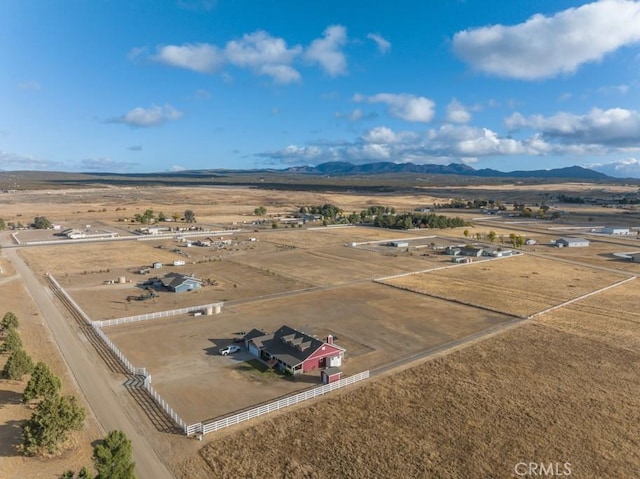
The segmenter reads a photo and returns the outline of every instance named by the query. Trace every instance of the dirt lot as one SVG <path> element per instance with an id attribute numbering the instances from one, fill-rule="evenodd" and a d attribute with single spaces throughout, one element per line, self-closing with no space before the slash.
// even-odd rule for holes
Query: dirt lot
<path id="1" fill-rule="evenodd" d="M 385 280 L 386 283 L 469 304 L 477 305 L 519 316 L 525 316 L 533 314 L 625 279 L 626 275 L 528 255 L 519 255 L 496 260 L 477 262 L 460 266 Z M 563 285 L 556 288 L 552 285 Z"/>
<path id="2" fill-rule="evenodd" d="M 22 403 L 22 394 L 28 380 L 27 376 L 22 382 L 0 379 L 0 469 L 2 477 L 7 479 L 40 478 L 58 478 L 65 470 L 72 469 L 78 470 L 84 465 L 91 466 L 92 442 L 102 436 L 97 423 L 89 410 L 84 429 L 72 434 L 69 444 L 60 456 L 52 458 L 29 458 L 22 456 L 16 448 L 21 442 L 21 421 L 28 419 L 32 413 L 31 409 Z M 35 362 L 42 361 L 48 364 L 56 375 L 61 378 L 63 385 L 63 394 L 75 394 L 75 382 L 61 359 L 57 348 L 30 298 L 18 278 L 13 276 L 14 272 L 9 263 L 0 256 L 0 267 L 4 271 L 0 276 L 0 317 L 10 310 L 20 319 L 19 332 L 25 348 Z M 0 354 L 0 368 L 4 366 L 7 356 Z"/>
<path id="3" fill-rule="evenodd" d="M 337 343 L 347 349 L 343 370 L 346 375 L 377 367 L 420 351 L 458 339 L 511 319 L 506 316 L 374 284 L 366 284 L 311 292 L 299 295 L 224 308 L 221 315 L 176 318 L 106 328 L 107 333 L 135 366 L 147 368 L 152 375 L 155 388 L 187 422 L 194 422 L 232 412 L 237 409 L 278 397 L 288 392 L 319 383 L 319 374 L 296 382 L 284 381 L 255 382 L 255 377 L 239 374 L 237 358 L 221 358 L 217 353 L 218 349 L 230 343 L 236 332 L 257 328 L 272 332 L 285 324 L 324 338 L 329 333 L 338 338 Z M 215 395 L 207 395 L 212 390 L 218 391 Z"/>
<path id="4" fill-rule="evenodd" d="M 337 477 L 436 477 L 443 478 L 518 477 L 513 468 L 520 462 L 570 464 L 572 475 L 582 478 L 636 478 L 640 469 L 640 438 L 637 428 L 629 426 L 640 421 L 640 353 L 537 323 L 517 328 L 481 343 L 394 375 L 376 380 L 333 397 L 269 419 L 237 432 L 219 437 L 200 451 L 208 472 L 197 457 L 183 463 L 180 477 L 297 477 L 314 478 Z M 313 442 L 302 438 L 302 431 L 313 431 Z M 599 325 L 585 325 L 595 331 Z"/>

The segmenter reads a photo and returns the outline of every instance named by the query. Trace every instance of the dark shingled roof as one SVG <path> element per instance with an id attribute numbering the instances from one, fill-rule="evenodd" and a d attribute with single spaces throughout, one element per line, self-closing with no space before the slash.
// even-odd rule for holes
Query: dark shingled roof
<path id="1" fill-rule="evenodd" d="M 305 333 L 299 331 L 287 326 L 283 326 L 272 334 L 264 334 L 251 338 L 257 347 L 266 351 L 274 357 L 280 360 L 291 367 L 293 367 L 303 362 L 316 351 L 326 343 Z M 250 334 L 258 330 L 252 330 L 245 338 Z M 331 345 L 341 350 L 337 345 Z"/>
<path id="2" fill-rule="evenodd" d="M 165 275 L 161 280 L 162 284 L 166 287 L 173 289 L 188 281 L 202 283 L 201 279 L 194 278 L 193 275 L 185 275 L 180 273 L 172 272 Z"/>

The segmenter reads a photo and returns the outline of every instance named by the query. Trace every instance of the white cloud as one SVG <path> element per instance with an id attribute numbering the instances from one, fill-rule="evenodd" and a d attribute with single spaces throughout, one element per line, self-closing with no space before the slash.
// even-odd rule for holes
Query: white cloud
<path id="1" fill-rule="evenodd" d="M 225 61 L 224 53 L 219 48 L 214 45 L 203 43 L 190 44 L 188 43 L 180 46 L 170 45 L 158 47 L 156 55 L 151 57 L 152 60 L 171 66 L 187 69 L 202 73 L 210 73 L 216 71 L 221 68 Z M 133 49 L 139 52 L 142 49 Z"/>
<path id="2" fill-rule="evenodd" d="M 435 105 L 433 101 L 425 97 L 421 97 L 407 94 L 400 94 L 381 93 L 371 96 L 364 96 L 360 94 L 355 94 L 352 100 L 356 102 L 379 103 L 387 104 L 390 107 L 388 111 L 391 116 L 411 122 L 430 122 L 433 118 L 435 114 L 434 107 Z"/>
<path id="3" fill-rule="evenodd" d="M 378 51 L 382 54 L 386 54 L 391 48 L 391 43 L 383 37 L 381 35 L 373 33 L 369 33 L 366 38 L 373 40 L 376 44 Z"/>
<path id="4" fill-rule="evenodd" d="M 111 120 L 111 122 L 127 124 L 131 126 L 144 127 L 159 126 L 169 121 L 176 120 L 182 117 L 183 113 L 177 110 L 167 103 L 163 106 L 154 106 L 147 108 L 138 107 L 131 110 L 122 116 Z"/>
<path id="5" fill-rule="evenodd" d="M 340 25 L 334 25 L 328 27 L 324 32 L 323 38 L 316 39 L 311 44 L 304 52 L 304 57 L 310 62 L 319 64 L 321 67 L 329 76 L 334 77 L 347 74 L 347 61 L 342 49 L 347 44 L 347 33 L 346 28 Z"/>
<path id="6" fill-rule="evenodd" d="M 170 167 L 168 171 L 173 172 L 179 172 L 187 170 L 187 168 L 179 165 L 174 165 Z"/>
<path id="7" fill-rule="evenodd" d="M 614 177 L 628 178 L 629 177 L 640 177 L 640 159 L 636 158 L 628 158 L 624 159 L 602 164 L 603 163 L 589 164 L 585 166 Z"/>
<path id="8" fill-rule="evenodd" d="M 457 100 L 453 99 L 447 107 L 447 116 L 446 114 L 447 121 L 457 123 L 467 123 L 471 120 L 472 116 L 468 109 Z"/>
<path id="9" fill-rule="evenodd" d="M 640 2 L 629 0 L 603 0 L 564 10 L 552 16 L 534 15 L 525 22 L 514 26 L 497 25 L 461 31 L 453 36 L 453 50 L 461 59 L 480 71 L 499 76 L 528 80 L 552 77 L 561 74 L 574 73 L 583 63 L 601 60 L 604 56 L 622 47 L 640 41 Z"/>
<path id="10" fill-rule="evenodd" d="M 8 152 L 0 150 L 0 169 L 13 170 L 54 170 L 62 165 L 62 163 L 55 161 L 43 160 L 30 155 L 26 155 Z"/>
<path id="11" fill-rule="evenodd" d="M 617 147 L 640 146 L 640 112 L 619 108 L 605 110 L 594 108 L 589 113 L 582 115 L 564 112 L 548 117 L 537 115 L 526 117 L 516 112 L 505 120 L 506 127 L 513 131 L 524 128 L 529 128 L 540 131 L 545 137 L 557 139 L 567 143 L 575 143 L 596 144 Z"/>
<path id="12" fill-rule="evenodd" d="M 302 47 L 296 46 L 289 48 L 283 39 L 274 37 L 263 31 L 257 31 L 250 34 L 245 34 L 241 39 L 228 42 L 224 51 L 226 59 L 232 64 L 241 67 L 248 67 L 258 74 L 270 76 L 278 83 L 289 83 L 300 80 L 300 74 L 290 65 L 293 61 L 302 51 Z"/>
<path id="13" fill-rule="evenodd" d="M 394 143 L 398 141 L 398 137 L 390 128 L 386 127 L 376 127 L 371 130 L 364 135 L 363 135 L 362 139 L 367 143 L 381 144 L 388 143 Z"/>

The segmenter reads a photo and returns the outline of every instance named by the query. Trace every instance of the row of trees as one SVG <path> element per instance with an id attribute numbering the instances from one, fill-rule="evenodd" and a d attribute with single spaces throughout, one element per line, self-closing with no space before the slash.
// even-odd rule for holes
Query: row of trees
<path id="1" fill-rule="evenodd" d="M 25 375 L 31 374 L 23 393 L 23 401 L 33 408 L 33 415 L 22 424 L 22 452 L 29 457 L 44 453 L 53 454 L 59 450 L 60 445 L 67 441 L 70 431 L 82 429 L 87 414 L 75 397 L 70 395 L 60 395 L 62 383 L 45 362 L 39 362 L 34 366 L 31 358 L 22 346 L 22 341 L 18 332 L 19 320 L 13 312 L 7 312 L 0 322 L 0 330 L 3 340 L 0 350 L 9 355 L 2 372 L 7 379 L 22 380 Z M 93 452 L 93 463 L 97 473 L 95 479 L 135 479 L 131 441 L 120 431 L 112 431 L 103 442 L 96 445 Z M 74 471 L 66 471 L 61 478 L 72 478 L 93 479 L 93 474 L 84 466 L 75 477 Z"/>
<path id="2" fill-rule="evenodd" d="M 164 212 L 160 211 L 156 217 L 154 210 L 150 209 L 146 209 L 144 213 L 136 213 L 134 216 L 134 220 L 142 224 L 152 224 L 158 222 L 164 222 L 168 219 Z M 192 210 L 188 209 L 184 213 L 182 217 L 186 223 L 192 223 L 196 222 L 195 214 Z M 180 214 L 174 213 L 172 216 L 173 221 L 176 222 L 181 218 Z"/>
<path id="3" fill-rule="evenodd" d="M 358 213 L 354 212 L 348 215 L 344 214 L 343 210 L 332 204 L 323 204 L 325 205 L 304 206 L 299 209 L 299 213 L 304 214 L 319 214 L 323 216 L 323 224 L 328 224 L 329 222 L 354 224 L 361 223 L 371 223 L 377 227 L 400 229 L 425 228 L 452 228 L 466 225 L 465 221 L 460 218 L 448 217 L 431 213 L 415 213 L 417 212 L 397 214 L 395 208 L 381 205 L 371 206 L 363 210 Z"/>
<path id="4" fill-rule="evenodd" d="M 478 240 L 487 240 L 493 243 L 497 240 L 499 240 L 501 244 L 507 244 L 507 239 L 503 234 L 499 235 L 494 231 L 492 230 L 487 233 L 477 232 L 472 234 L 467 228 L 463 233 L 466 238 L 474 238 Z M 514 233 L 511 233 L 508 238 L 508 243 L 517 248 L 521 247 L 525 244 L 526 240 L 525 236 L 518 235 Z"/>

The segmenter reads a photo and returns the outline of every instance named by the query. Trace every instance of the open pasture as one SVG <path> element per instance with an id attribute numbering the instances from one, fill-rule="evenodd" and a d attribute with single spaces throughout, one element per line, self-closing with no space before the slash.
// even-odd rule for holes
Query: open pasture
<path id="1" fill-rule="evenodd" d="M 489 308 L 520 316 L 530 315 L 556 305 L 599 289 L 624 279 L 627 275 L 529 255 L 520 255 L 499 260 L 485 261 L 418 274 L 389 279 L 385 283 L 424 292 L 440 297 Z"/>
<path id="2" fill-rule="evenodd" d="M 230 343 L 236 332 L 259 328 L 270 332 L 287 325 L 321 337 L 331 334 L 338 338 L 336 343 L 347 349 L 343 370 L 348 375 L 387 364 L 432 347 L 448 343 L 511 319 L 507 316 L 375 284 L 367 284 L 302 293 L 298 295 L 225 307 L 220 315 L 164 319 L 105 328 L 105 332 L 137 367 L 146 367 L 153 376 L 153 385 L 178 413 L 190 422 L 217 416 L 263 401 L 276 398 L 288 391 L 319 384 L 319 372 L 311 380 L 254 382 L 255 377 L 245 378 L 239 368 L 246 356 L 219 357 L 217 350 Z"/>
<path id="3" fill-rule="evenodd" d="M 450 479 L 485 477 L 515 477 L 514 466 L 522 461 L 556 461 L 570 464 L 573 476 L 584 478 L 636 478 L 640 465 L 638 428 L 630 426 L 640 421 L 640 353 L 534 322 L 391 376 L 382 377 L 323 401 L 257 422 L 236 433 L 216 437 L 200 451 L 208 467 L 197 470 L 205 477 L 303 477 L 317 479 L 328 477 L 434 477 Z M 292 436 L 292 431 L 318 431 L 312 442 Z M 192 463 L 184 462 L 180 479 L 193 477 Z M 590 317 L 585 319 L 585 327 L 597 334 L 601 325 L 592 323 Z M 282 444 L 287 444 L 287 454 L 282 454 Z"/>

